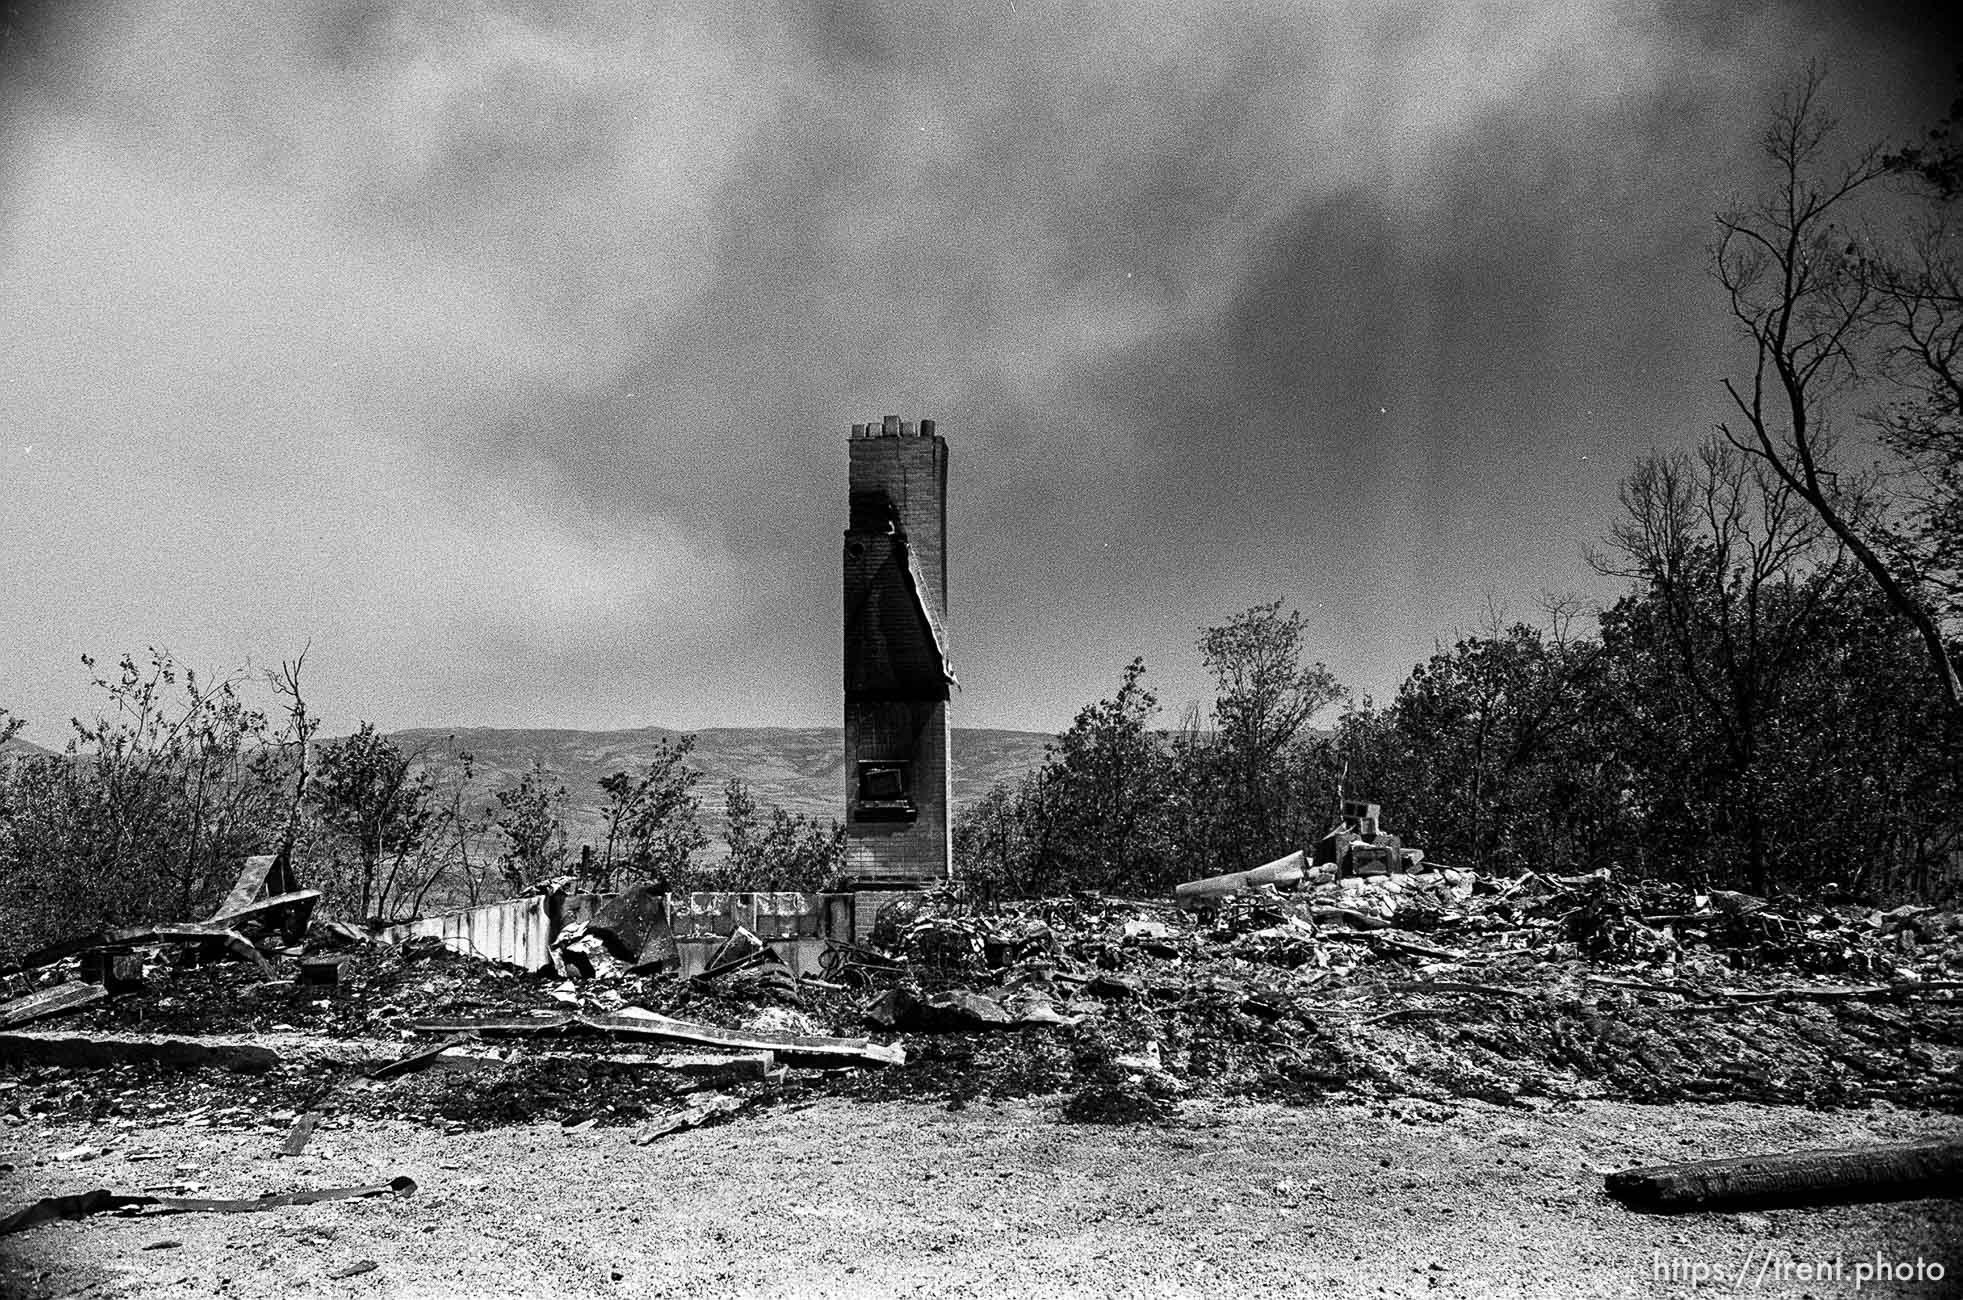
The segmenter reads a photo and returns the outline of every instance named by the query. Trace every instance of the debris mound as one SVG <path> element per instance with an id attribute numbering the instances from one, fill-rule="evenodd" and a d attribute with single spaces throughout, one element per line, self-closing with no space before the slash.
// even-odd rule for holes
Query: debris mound
<path id="1" fill-rule="evenodd" d="M 945 1101 L 1050 1096 L 1072 1122 L 1156 1123 L 1177 1117 L 1186 1098 L 1248 1096 L 1310 1105 L 1333 1095 L 1507 1104 L 1598 1097 L 1658 1102 L 1744 1100 L 1847 1107 L 1878 1099 L 1963 1111 L 1963 917 L 1935 907 L 1871 908 L 1843 898 L 1769 898 L 1591 873 L 1492 877 L 1430 861 L 1378 830 L 1375 806 L 1360 805 L 1317 847 L 1152 900 L 1081 894 L 980 907 L 948 888 L 887 903 L 870 935 L 848 940 L 833 918 L 852 914 L 844 896 L 628 893 L 522 899 L 378 931 L 319 918 L 288 873 L 249 870 L 216 918 L 85 936 L 35 955 L 0 988 L 0 1109 L 20 1116 L 145 1116 L 271 1131 L 302 1147 L 313 1127 L 391 1113 L 455 1129 L 529 1122 L 690 1127 L 819 1093 Z M 160 1071 L 196 1065 L 182 1086 L 160 1101 Z"/>

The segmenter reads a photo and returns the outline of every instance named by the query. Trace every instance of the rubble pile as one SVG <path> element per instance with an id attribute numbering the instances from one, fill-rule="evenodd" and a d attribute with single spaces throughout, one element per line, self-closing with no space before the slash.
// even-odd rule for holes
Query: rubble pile
<path id="1" fill-rule="evenodd" d="M 386 945 L 332 923 L 257 926 L 250 961 L 207 930 L 171 926 L 80 945 L 8 979 L 0 1040 L 0 1116 L 66 1115 L 134 1126 L 163 1119 L 282 1134 L 296 1152 L 313 1128 L 388 1114 L 458 1130 L 525 1121 L 640 1126 L 642 1140 L 820 1093 L 929 1099 L 957 1108 L 996 1097 L 1059 1095 L 1066 1120 L 1122 1123 L 1166 1120 L 1191 1096 L 1251 1096 L 1307 1103 L 1334 1094 L 1440 1103 L 1468 1097 L 1511 1106 L 1592 1096 L 1652 1101 L 1751 1099 L 1838 1107 L 1876 1099 L 1963 1110 L 1963 917 L 1927 906 L 1876 910 L 1848 900 L 1769 899 L 1596 874 L 1491 878 L 1437 864 L 1374 833 L 1374 808 L 1340 843 L 1184 888 L 1176 899 L 1048 898 L 981 910 L 949 890 L 910 898 L 880 917 L 865 943 L 826 942 L 821 975 L 743 927 L 714 942 L 691 977 L 677 969 L 676 942 L 651 922 L 623 938 L 627 918 L 656 916 L 646 900 L 603 907 L 567 934 L 561 969 L 529 973 L 455 953 L 429 937 Z M 221 1067 L 177 1077 L 185 1052 Z"/>
<path id="2" fill-rule="evenodd" d="M 1876 1099 L 1963 1108 L 1963 917 L 1928 907 L 1876 910 L 1848 902 L 1769 900 L 1653 882 L 1625 884 L 1608 875 L 1483 879 L 1466 870 L 1427 866 L 1400 847 L 1397 862 L 1369 875 L 1345 875 L 1336 861 L 1309 867 L 1292 887 L 1252 884 L 1186 909 L 1156 901 L 1074 898 L 1024 904 L 966 926 L 1041 927 L 1054 937 L 1047 978 L 1072 993 L 1081 1024 L 1061 1031 L 1067 1050 L 1047 1053 L 994 1027 L 919 1024 L 907 1040 L 912 1066 L 856 1085 L 879 1095 L 946 1093 L 953 1105 L 977 1094 L 1077 1087 L 1085 1111 L 1111 1096 L 1114 1059 L 1133 1088 L 1120 1101 L 1148 1114 L 1182 1094 L 1225 1093 L 1308 1100 L 1335 1092 L 1439 1101 L 1468 1096 L 1511 1105 L 1549 1098 L 1616 1097 L 1647 1101 L 1746 1099 L 1840 1106 Z M 1114 1053 L 1082 1050 L 1092 1035 L 1121 1044 Z M 936 985 L 933 973 L 913 971 L 922 989 Z"/>

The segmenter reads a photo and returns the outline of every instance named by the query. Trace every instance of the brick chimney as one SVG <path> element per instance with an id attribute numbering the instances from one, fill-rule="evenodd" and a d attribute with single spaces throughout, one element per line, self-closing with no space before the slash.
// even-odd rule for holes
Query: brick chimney
<path id="1" fill-rule="evenodd" d="M 889 415 L 881 423 L 853 424 L 849 444 L 849 515 L 844 541 L 844 719 L 847 889 L 874 891 L 916 889 L 947 878 L 951 870 L 951 800 L 948 709 L 952 676 L 947 647 L 946 511 L 947 447 L 930 419 L 914 424 Z"/>

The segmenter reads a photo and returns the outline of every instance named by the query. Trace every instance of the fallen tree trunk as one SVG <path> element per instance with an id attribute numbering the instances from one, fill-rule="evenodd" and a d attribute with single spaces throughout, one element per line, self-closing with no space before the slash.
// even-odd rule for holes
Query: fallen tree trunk
<path id="1" fill-rule="evenodd" d="M 1636 1168 L 1608 1174 L 1605 1187 L 1611 1195 L 1635 1208 L 1668 1211 L 1796 1206 L 1955 1196 L 1963 1184 L 1963 1141 L 1818 1150 L 1787 1154 L 1740 1157 Z"/>

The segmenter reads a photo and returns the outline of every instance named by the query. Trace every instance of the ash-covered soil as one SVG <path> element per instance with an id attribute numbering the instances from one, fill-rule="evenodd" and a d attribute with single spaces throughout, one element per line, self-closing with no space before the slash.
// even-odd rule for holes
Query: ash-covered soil
<path id="1" fill-rule="evenodd" d="M 1232 1100 L 1188 1102 L 1171 1124 L 1121 1127 L 1059 1123 L 1061 1102 L 980 1102 L 964 1107 L 827 1099 L 762 1108 L 728 1123 L 633 1146 L 631 1129 L 530 1124 L 451 1134 L 414 1121 L 333 1116 L 297 1161 L 274 1156 L 279 1126 L 108 1125 L 37 1117 L 0 1128 L 10 1196 L 30 1197 L 97 1187 L 172 1184 L 215 1196 L 416 1178 L 417 1194 L 232 1215 L 194 1214 L 52 1223 L 0 1241 L 0 1273 L 7 1296 L 226 1297 L 242 1300 L 361 1296 L 1379 1296 L 1474 1297 L 1947 1296 L 1954 1284 L 1822 1285 L 1779 1279 L 1797 1261 L 1868 1260 L 1945 1262 L 1951 1278 L 1963 1264 L 1963 1226 L 1956 1201 L 1677 1216 L 1637 1215 L 1603 1196 L 1601 1173 L 1633 1164 L 1953 1133 L 1952 1118 L 1885 1106 L 1835 1113 L 1741 1103 L 1660 1108 L 1620 1102 L 1557 1102 L 1525 1109 L 1482 1102 L 1339 1101 L 1308 1109 Z M 1668 1270 L 1696 1264 L 1744 1271 L 1743 1282 L 1694 1284 Z M 56 1158 L 79 1147 L 102 1152 L 86 1161 Z"/>
<path id="2" fill-rule="evenodd" d="M 1629 1213 L 1601 1195 L 1601 1174 L 1630 1164 L 1955 1133 L 1963 1106 L 1963 929 L 1953 911 L 1711 897 L 1595 877 L 1479 882 L 1461 874 L 1325 883 L 1296 895 L 1250 894 L 1193 915 L 1160 901 L 1073 897 L 981 910 L 933 897 L 881 927 L 879 953 L 814 980 L 761 964 L 705 981 L 629 973 L 600 951 L 589 975 L 520 974 L 421 943 L 353 948 L 334 989 L 298 984 L 294 961 L 186 963 L 167 945 L 147 953 L 144 987 L 14 1032 L 0 1060 L 0 1208 L 93 1187 L 234 1196 L 415 1177 L 417 1195 L 231 1215 L 85 1219 L 0 1239 L 8 1295 L 1181 1294 L 1710 1295 L 1714 1267 L 1758 1266 L 1755 1294 L 1853 1294 L 1783 1286 L 1792 1259 L 1916 1258 L 1959 1269 L 1955 1202 L 1658 1219 Z M 900 1067 L 788 1055 L 710 1079 L 695 1048 L 559 1021 L 632 1007 L 721 1028 L 868 1039 L 905 1048 Z M 195 1040 L 202 1066 L 64 1064 L 54 1038 Z M 367 1077 L 445 1040 L 420 1022 L 498 1019 L 416 1071 Z M 276 1154 L 308 1114 L 318 1125 L 298 1157 Z M 1869 1281 L 1860 1294 L 1953 1294 L 1954 1282 L 1889 1291 Z"/>

